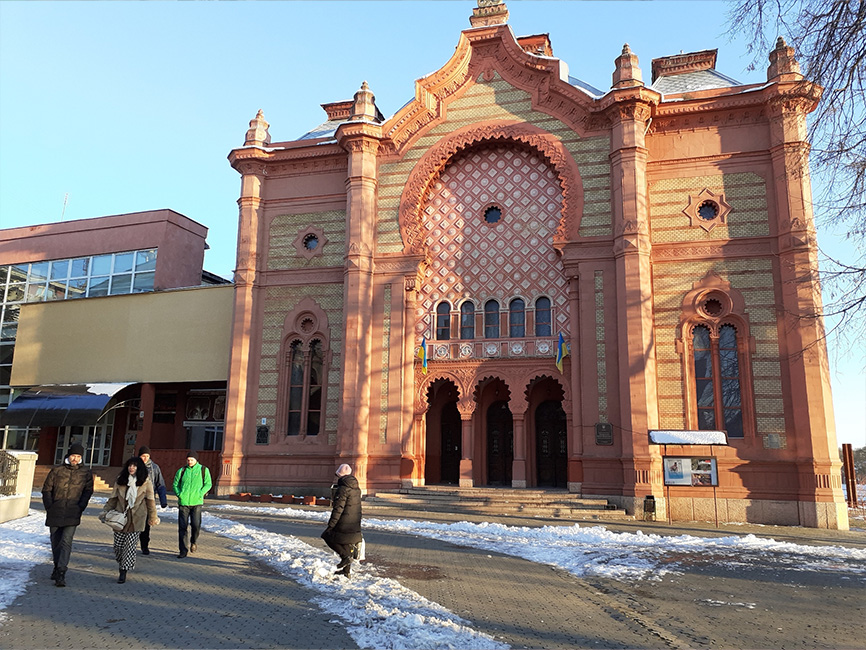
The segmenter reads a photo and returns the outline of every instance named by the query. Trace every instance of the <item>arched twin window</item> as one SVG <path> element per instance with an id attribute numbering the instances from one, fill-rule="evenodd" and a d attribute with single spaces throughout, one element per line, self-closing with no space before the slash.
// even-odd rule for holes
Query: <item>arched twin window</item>
<path id="1" fill-rule="evenodd" d="M 322 425 L 323 385 L 324 379 L 324 354 L 322 341 L 313 338 L 306 347 L 299 339 L 292 342 L 287 353 L 289 368 L 288 403 L 288 414 L 286 432 L 287 436 L 314 436 L 320 433 Z"/>
<path id="2" fill-rule="evenodd" d="M 733 324 L 724 324 L 711 330 L 710 326 L 702 324 L 693 327 L 691 345 L 694 367 L 694 403 L 698 430 L 725 430 L 730 438 L 744 438 L 743 400 L 737 331 Z"/>

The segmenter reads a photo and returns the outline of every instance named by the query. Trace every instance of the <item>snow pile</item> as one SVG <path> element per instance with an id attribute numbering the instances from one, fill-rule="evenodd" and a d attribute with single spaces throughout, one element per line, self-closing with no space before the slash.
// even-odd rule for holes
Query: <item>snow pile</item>
<path id="1" fill-rule="evenodd" d="M 30 510 L 28 516 L 0 524 L 0 579 L 0 624 L 7 618 L 2 611 L 26 590 L 31 568 L 38 563 L 51 563 L 51 554 L 48 530 L 44 525 L 45 517 L 43 513 Z"/>

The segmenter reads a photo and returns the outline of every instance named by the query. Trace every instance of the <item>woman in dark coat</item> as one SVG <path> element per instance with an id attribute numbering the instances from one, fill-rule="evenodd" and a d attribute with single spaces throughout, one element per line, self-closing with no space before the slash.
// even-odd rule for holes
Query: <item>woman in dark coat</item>
<path id="1" fill-rule="evenodd" d="M 321 536 L 329 547 L 340 556 L 340 562 L 337 566 L 336 574 L 349 577 L 352 558 L 353 546 L 362 541 L 361 528 L 362 513 L 361 508 L 361 493 L 357 479 L 351 475 L 351 466 L 342 463 L 335 473 L 338 478 L 336 489 L 332 489 L 332 513 L 325 530 Z"/>
<path id="2" fill-rule="evenodd" d="M 100 518 L 104 521 L 104 515 L 111 510 L 123 512 L 128 516 L 126 526 L 120 531 L 114 531 L 114 553 L 119 566 L 118 583 L 125 583 L 128 570 L 134 569 L 139 536 L 148 522 L 152 527 L 158 524 L 153 485 L 149 477 L 146 465 L 140 457 L 133 457 L 127 460 L 114 485 L 112 494 L 106 503 Z"/>

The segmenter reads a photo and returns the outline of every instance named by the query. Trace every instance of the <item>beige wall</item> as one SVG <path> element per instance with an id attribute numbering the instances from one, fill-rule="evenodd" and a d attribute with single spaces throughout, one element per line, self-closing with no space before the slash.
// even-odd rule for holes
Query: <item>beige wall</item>
<path id="1" fill-rule="evenodd" d="M 161 292 L 28 304 L 22 306 L 14 357 L 11 385 L 16 386 L 94 382 L 130 382 L 227 381 L 228 373 L 232 311 L 233 285 L 223 285 Z"/>

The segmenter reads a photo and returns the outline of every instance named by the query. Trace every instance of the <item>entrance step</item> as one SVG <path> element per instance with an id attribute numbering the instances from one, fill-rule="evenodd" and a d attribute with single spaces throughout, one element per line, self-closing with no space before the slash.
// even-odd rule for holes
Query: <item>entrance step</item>
<path id="1" fill-rule="evenodd" d="M 92 469 L 94 476 L 94 491 L 110 491 L 118 475 L 122 468 L 118 467 L 98 467 Z M 50 465 L 37 465 L 34 472 L 33 491 L 41 491 L 42 487 L 47 476 L 54 466 Z"/>
<path id="2" fill-rule="evenodd" d="M 562 490 L 545 490 L 502 488 L 460 488 L 452 486 L 428 486 L 377 492 L 364 498 L 365 505 L 411 511 L 432 512 L 450 512 L 466 514 L 513 515 L 536 517 L 575 519 L 598 519 L 615 520 L 632 519 L 624 511 L 609 503 L 607 499 L 599 497 L 581 497 Z"/>

